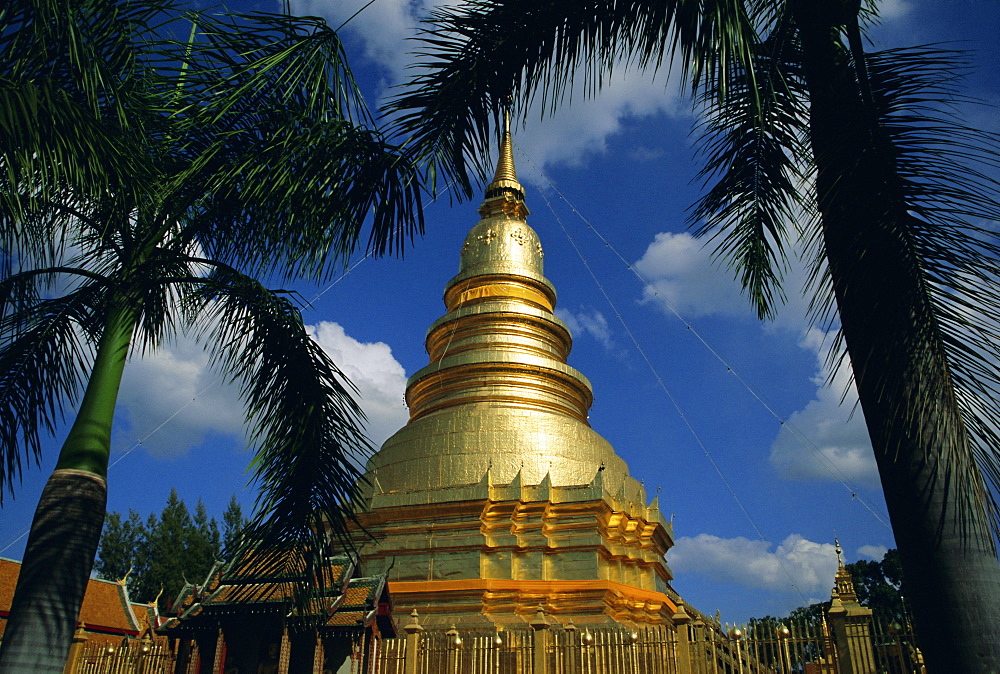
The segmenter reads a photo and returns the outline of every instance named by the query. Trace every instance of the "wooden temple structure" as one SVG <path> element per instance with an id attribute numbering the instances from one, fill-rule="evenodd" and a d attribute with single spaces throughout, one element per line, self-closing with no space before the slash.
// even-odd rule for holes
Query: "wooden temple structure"
<path id="1" fill-rule="evenodd" d="M 364 576 L 356 556 L 344 553 L 328 555 L 325 560 L 323 588 L 303 600 L 295 600 L 304 577 L 290 563 L 282 573 L 263 569 L 258 557 L 251 553 L 230 563 L 217 563 L 201 585 L 186 584 L 179 595 L 173 615 L 158 630 L 174 642 L 175 670 L 178 674 L 251 672 L 257 674 L 305 672 L 371 671 L 377 640 L 397 636 L 385 574 Z"/>

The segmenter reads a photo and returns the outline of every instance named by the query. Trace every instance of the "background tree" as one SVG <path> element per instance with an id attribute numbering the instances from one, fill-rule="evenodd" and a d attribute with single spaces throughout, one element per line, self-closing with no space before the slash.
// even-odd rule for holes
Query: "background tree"
<path id="1" fill-rule="evenodd" d="M 110 580 L 120 580 L 128 576 L 131 587 L 135 586 L 137 579 L 144 577 L 148 567 L 148 555 L 142 553 L 146 548 L 148 537 L 148 531 L 138 512 L 130 509 L 127 519 L 117 512 L 107 513 L 98 550 L 98 557 L 95 561 L 94 570 L 98 578 Z"/>
<path id="2" fill-rule="evenodd" d="M 859 603 L 873 610 L 875 619 L 886 624 L 895 621 L 901 624 L 906 623 L 906 603 L 904 598 L 902 572 L 898 551 L 893 548 L 886 552 L 881 561 L 861 560 L 845 565 L 845 568 L 851 575 Z M 789 613 L 787 620 L 807 622 L 813 624 L 824 618 L 831 602 L 825 601 L 798 607 Z"/>
<path id="3" fill-rule="evenodd" d="M 220 554 L 220 545 L 218 529 L 214 520 L 208 520 L 204 505 L 200 500 L 193 519 L 183 501 L 179 499 L 175 490 L 171 490 L 168 500 L 158 519 L 151 514 L 147 526 L 147 543 L 141 554 L 148 555 L 147 568 L 145 575 L 136 579 L 136 593 L 132 598 L 142 601 L 150 601 L 159 595 L 161 609 L 165 611 L 185 582 L 201 583 Z"/>
<path id="4" fill-rule="evenodd" d="M 215 562 L 221 558 L 221 541 L 216 520 L 209 517 L 206 508 L 200 499 L 193 516 L 173 488 L 164 507 L 159 516 L 150 513 L 144 525 L 136 511 L 130 511 L 129 518 L 123 521 L 119 512 L 108 513 L 99 546 L 95 569 L 98 577 L 111 580 L 118 580 L 128 575 L 128 588 L 131 599 L 142 602 L 148 602 L 158 598 L 161 611 L 167 611 L 185 582 L 202 583 Z"/>
<path id="5" fill-rule="evenodd" d="M 433 175 L 455 184 L 471 197 L 470 168 L 485 178 L 492 124 L 509 101 L 525 116 L 529 102 L 540 99 L 546 112 L 562 104 L 578 73 L 586 93 L 598 91 L 622 60 L 654 71 L 665 63 L 680 62 L 705 112 L 701 149 L 708 190 L 693 212 L 699 233 L 713 237 L 716 252 L 740 280 L 761 317 L 769 317 L 783 297 L 781 283 L 792 251 L 804 249 L 814 263 L 812 292 L 817 319 L 839 328 L 866 420 L 929 668 L 942 671 L 1000 671 L 1000 574 L 994 542 L 999 512 L 994 498 L 1000 479 L 996 450 L 1000 425 L 1000 246 L 995 232 L 978 224 L 1000 218 L 997 139 L 968 127 L 950 113 L 958 64 L 954 54 L 932 46 L 864 53 L 864 22 L 876 16 L 875 4 L 853 0 L 754 0 L 582 1 L 473 0 L 434 12 L 420 49 L 423 59 L 408 89 L 390 105 L 399 118 L 397 129 L 423 151 Z"/>
<path id="6" fill-rule="evenodd" d="M 897 549 L 889 549 L 881 561 L 859 560 L 844 567 L 851 573 L 859 602 L 863 605 L 873 610 L 876 619 L 886 623 L 895 622 L 905 626 L 907 619 L 907 611 L 900 559 Z"/>
<path id="7" fill-rule="evenodd" d="M 247 519 L 243 516 L 242 508 L 234 493 L 231 498 L 226 510 L 223 514 L 222 548 L 224 557 L 227 561 L 231 559 L 234 552 L 238 547 L 239 541 L 242 533 L 249 523 Z"/>
<path id="8" fill-rule="evenodd" d="M 394 251 L 423 226 L 415 164 L 374 130 L 336 34 L 318 19 L 257 14 L 247 17 L 188 15 L 195 28 L 184 43 L 170 38 L 176 7 L 166 2 L 119 0 L 12 1 L 0 14 L 0 123 L 18 132 L 4 139 L 0 174 L 0 484 L 13 490 L 24 462 L 40 455 L 40 433 L 56 428 L 68 408 L 75 417 L 35 514 L 0 654 L 2 671 L 61 671 L 97 548 L 104 514 L 111 426 L 122 372 L 129 355 L 154 348 L 174 330 L 187 329 L 213 349 L 215 366 L 240 385 L 255 451 L 253 467 L 260 498 L 246 538 L 265 549 L 298 544 L 310 554 L 290 560 L 275 552 L 268 559 L 276 573 L 286 563 L 316 564 L 324 521 L 341 533 L 356 487 L 354 462 L 369 449 L 361 429 L 362 416 L 339 369 L 305 331 L 294 294 L 269 290 L 255 278 L 272 274 L 325 278 L 359 246 L 365 223 L 371 219 L 370 249 L 378 254 Z M 45 111 L 47 103 L 66 104 L 70 113 Z"/>

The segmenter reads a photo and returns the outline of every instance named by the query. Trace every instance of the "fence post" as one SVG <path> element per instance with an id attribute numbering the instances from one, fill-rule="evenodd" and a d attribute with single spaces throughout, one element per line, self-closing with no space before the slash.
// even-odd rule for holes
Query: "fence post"
<path id="1" fill-rule="evenodd" d="M 533 674 L 550 674 L 548 654 L 549 631 L 550 625 L 546 618 L 543 605 L 539 604 L 535 617 L 530 623 L 533 633 L 532 637 L 533 655 Z"/>
<path id="2" fill-rule="evenodd" d="M 213 660 L 212 670 L 213 674 L 222 673 L 225 665 L 226 647 L 226 643 L 224 633 L 221 625 L 218 630 Z"/>
<path id="3" fill-rule="evenodd" d="M 871 636 L 872 611 L 858 602 L 852 576 L 843 563 L 839 540 L 835 540 L 835 547 L 838 559 L 838 569 L 827 615 L 837 654 L 839 674 L 872 674 L 876 671 Z"/>
<path id="4" fill-rule="evenodd" d="M 420 641 L 422 632 L 425 630 L 419 623 L 418 611 L 415 607 L 411 613 L 411 622 L 403 627 L 406 634 L 405 661 L 404 662 L 404 674 L 420 674 L 418 670 Z"/>
<path id="5" fill-rule="evenodd" d="M 313 666 L 312 670 L 313 674 L 320 674 L 322 673 L 325 660 L 325 650 L 321 634 L 319 629 L 316 630 L 313 655 Z"/>
<path id="6" fill-rule="evenodd" d="M 580 646 L 578 634 L 578 630 L 571 618 L 565 626 L 566 638 L 564 646 L 565 670 L 568 673 L 575 673 L 581 671 L 581 664 L 579 664 L 580 654 L 579 652 Z"/>
<path id="7" fill-rule="evenodd" d="M 289 633 L 287 625 L 283 627 L 280 645 L 278 663 L 278 674 L 288 674 L 289 670 L 291 650 L 291 646 Z"/>
<path id="8" fill-rule="evenodd" d="M 682 602 L 678 602 L 676 611 L 672 618 L 676 636 L 675 647 L 676 674 L 693 674 L 691 656 L 690 627 L 691 617 L 686 611 Z"/>
<path id="9" fill-rule="evenodd" d="M 77 669 L 83 645 L 88 639 L 83 627 L 83 623 L 79 623 L 74 633 L 66 664 L 64 668 L 64 674 L 75 674 Z"/>
<path id="10" fill-rule="evenodd" d="M 827 615 L 837 656 L 839 674 L 872 674 L 876 671 L 871 636 L 871 610 L 862 606 L 845 606 L 838 598 L 834 598 Z"/>
<path id="11" fill-rule="evenodd" d="M 463 644 L 462 640 L 454 622 L 446 633 L 447 639 L 447 658 L 448 664 L 447 666 L 448 674 L 460 674 L 461 668 L 461 654 L 460 650 Z"/>

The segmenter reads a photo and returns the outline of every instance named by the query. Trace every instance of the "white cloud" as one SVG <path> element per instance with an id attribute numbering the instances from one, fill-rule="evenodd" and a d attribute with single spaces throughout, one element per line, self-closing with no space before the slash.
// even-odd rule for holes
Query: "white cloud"
<path id="1" fill-rule="evenodd" d="M 900 19 L 908 14 L 912 8 L 910 3 L 906 0 L 882 0 L 878 6 L 878 13 L 881 21 L 887 21 Z"/>
<path id="2" fill-rule="evenodd" d="M 154 351 L 133 359 L 125 370 L 119 401 L 119 411 L 124 413 L 126 443 L 130 446 L 139 438 L 147 450 L 158 456 L 179 456 L 214 435 L 228 436 L 238 441 L 244 438 L 244 414 L 237 387 L 225 384 L 209 367 L 209 359 L 202 347 L 191 338 L 182 336 Z M 406 423 L 408 416 L 403 400 L 406 377 L 404 369 L 393 357 L 389 346 L 381 342 L 362 343 L 347 335 L 339 324 L 329 322 L 307 327 L 313 337 L 357 387 L 359 402 L 368 419 L 368 435 L 376 446 Z"/>
<path id="3" fill-rule="evenodd" d="M 857 553 L 859 557 L 865 557 L 880 562 L 888 551 L 888 547 L 877 545 L 866 545 L 858 548 Z"/>
<path id="4" fill-rule="evenodd" d="M 599 310 L 581 307 L 579 311 L 575 313 L 561 307 L 555 311 L 555 315 L 567 324 L 574 338 L 578 338 L 585 334 L 594 338 L 606 349 L 610 349 L 614 346 L 607 320 Z"/>
<path id="5" fill-rule="evenodd" d="M 657 234 L 634 266 L 649 282 L 644 288 L 643 301 L 657 304 L 672 315 L 671 308 L 685 318 L 713 316 L 758 320 L 749 300 L 743 293 L 736 274 L 713 256 L 714 243 L 707 239 L 699 239 L 688 233 L 661 232 Z M 806 265 L 793 254 L 788 261 L 789 267 L 784 273 L 782 284 L 786 294 L 786 302 L 778 306 L 774 320 L 761 324 L 768 330 L 783 330 L 795 333 L 805 331 L 807 327 L 808 301 L 802 292 L 808 275 Z"/>
<path id="6" fill-rule="evenodd" d="M 308 331 L 359 390 L 360 397 L 359 401 L 368 419 L 368 436 L 376 447 L 407 423 L 408 412 L 403 402 L 407 375 L 401 364 L 394 358 L 390 347 L 382 342 L 366 343 L 358 341 L 346 334 L 342 326 L 334 322 L 323 321 L 314 326 L 307 326 Z"/>
<path id="7" fill-rule="evenodd" d="M 690 106 L 682 103 L 678 83 L 662 76 L 654 80 L 651 72 L 641 72 L 622 63 L 615 69 L 615 76 L 603 80 L 600 93 L 593 97 L 584 96 L 584 77 L 581 70 L 573 79 L 577 84 L 557 111 L 542 120 L 540 96 L 527 112 L 528 126 L 515 132 L 515 142 L 519 152 L 528 149 L 532 161 L 542 168 L 555 163 L 579 165 L 590 155 L 605 152 L 607 137 L 620 131 L 625 119 L 659 114 L 688 115 Z M 361 40 L 365 57 L 380 69 L 382 89 L 404 82 L 408 75 L 408 66 L 419 58 L 410 53 L 424 48 L 411 39 L 417 35 L 421 19 L 428 16 L 433 8 L 458 3 L 430 0 L 378 0 L 353 18 L 344 30 Z M 296 13 L 322 16 L 335 28 L 366 4 L 367 0 L 293 0 L 292 7 Z M 528 171 L 524 178 L 535 180 Z"/>
<path id="8" fill-rule="evenodd" d="M 662 115 L 676 117 L 690 115 L 690 106 L 684 103 L 676 85 L 654 80 L 651 72 L 645 72 L 620 64 L 612 77 L 605 80 L 599 93 L 592 97 L 584 96 L 581 73 L 577 75 L 577 83 L 572 94 L 572 103 L 566 103 L 540 121 L 543 112 L 538 102 L 527 113 L 528 125 L 514 133 L 516 148 L 541 167 L 554 164 L 580 166 L 593 156 L 606 153 L 608 138 L 621 131 L 625 120 Z M 528 172 L 527 178 L 540 185 L 545 183 Z M 633 152 L 652 152 L 648 147 L 638 147 Z"/>
<path id="9" fill-rule="evenodd" d="M 190 337 L 181 336 L 155 351 L 133 358 L 125 368 L 118 407 L 125 412 L 125 420 L 129 428 L 126 436 L 129 446 L 140 439 L 147 451 L 160 456 L 178 456 L 204 441 L 210 433 L 240 439 L 244 438 L 244 414 L 237 387 L 224 384 L 208 366 L 209 358 L 203 348 Z"/>
<path id="10" fill-rule="evenodd" d="M 385 70 L 386 85 L 398 84 L 403 78 L 407 64 L 412 60 L 410 53 L 417 46 L 409 39 L 416 35 L 421 17 L 426 16 L 432 6 L 446 4 L 429 0 L 379 0 L 370 4 L 368 0 L 292 0 L 291 7 L 294 14 L 324 17 L 332 28 L 336 28 L 351 18 L 344 31 L 355 34 L 363 43 L 366 57 Z M 361 12 L 350 18 L 363 8 Z"/>
<path id="11" fill-rule="evenodd" d="M 793 480 L 806 480 L 811 479 L 844 481 L 869 487 L 877 487 L 879 483 L 876 465 L 862 411 L 857 404 L 857 392 L 850 378 L 850 371 L 847 366 L 839 368 L 832 379 L 826 356 L 830 338 L 820 330 L 814 328 L 806 332 L 799 346 L 812 350 L 817 356 L 817 371 L 812 380 L 817 386 L 815 397 L 802 408 L 791 415 L 771 445 L 769 461 L 782 477 Z"/>
<path id="12" fill-rule="evenodd" d="M 796 263 L 785 278 L 789 299 L 773 323 L 764 324 L 767 329 L 801 334 L 799 346 L 816 354 L 817 369 L 812 379 L 816 387 L 815 396 L 801 409 L 791 414 L 772 443 L 769 461 L 783 478 L 797 480 L 840 480 L 869 487 L 878 486 L 878 476 L 863 414 L 857 406 L 857 392 L 850 380 L 850 367 L 840 368 L 832 379 L 826 356 L 831 341 L 823 331 L 807 326 L 806 300 L 800 291 L 807 275 L 801 263 Z M 657 304 L 669 313 L 671 308 L 687 319 L 711 316 L 757 320 L 733 277 L 713 262 L 710 248 L 687 233 L 659 233 L 634 266 L 648 281 L 643 292 L 643 301 Z"/>
<path id="13" fill-rule="evenodd" d="M 657 234 L 642 256 L 633 266 L 650 282 L 644 287 L 644 301 L 657 303 L 664 309 L 678 311 L 682 317 L 693 318 L 712 315 L 745 318 L 752 318 L 753 314 L 748 302 L 741 294 L 739 286 L 730 273 L 718 267 L 711 257 L 711 249 L 690 234 L 663 232 Z"/>
<path id="14" fill-rule="evenodd" d="M 715 582 L 732 583 L 753 589 L 761 589 L 776 592 L 790 592 L 807 597 L 810 602 L 827 599 L 826 592 L 832 586 L 837 568 L 835 545 L 810 541 L 797 534 L 790 535 L 773 551 L 770 543 L 739 537 L 727 539 L 708 534 L 700 534 L 694 537 L 681 537 L 668 554 L 668 560 L 673 570 L 680 576 L 684 574 L 699 574 Z"/>

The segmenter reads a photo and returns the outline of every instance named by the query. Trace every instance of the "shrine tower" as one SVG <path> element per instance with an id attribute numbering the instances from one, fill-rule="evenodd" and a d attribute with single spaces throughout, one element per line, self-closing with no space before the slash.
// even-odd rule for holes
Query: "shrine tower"
<path id="1" fill-rule="evenodd" d="M 487 188 L 478 223 L 471 229 L 460 251 L 459 273 L 444 288 L 445 315 L 431 325 L 425 341 L 430 363 L 410 377 L 405 394 L 410 413 L 408 424 L 387 440 L 366 467 L 367 487 L 360 523 L 374 537 L 363 541 L 362 554 L 370 573 L 389 569 L 390 587 L 399 617 L 417 608 L 426 627 L 451 625 L 512 627 L 533 620 L 540 605 L 552 621 L 577 624 L 669 624 L 676 609 L 669 586 L 672 576 L 663 556 L 673 543 L 671 527 L 614 450 L 587 422 L 593 395 L 589 380 L 566 362 L 573 342 L 568 327 L 553 314 L 557 292 L 543 274 L 543 248 L 535 231 L 528 225 L 524 191 L 516 176 L 508 122 L 503 132 L 495 176 Z"/>

